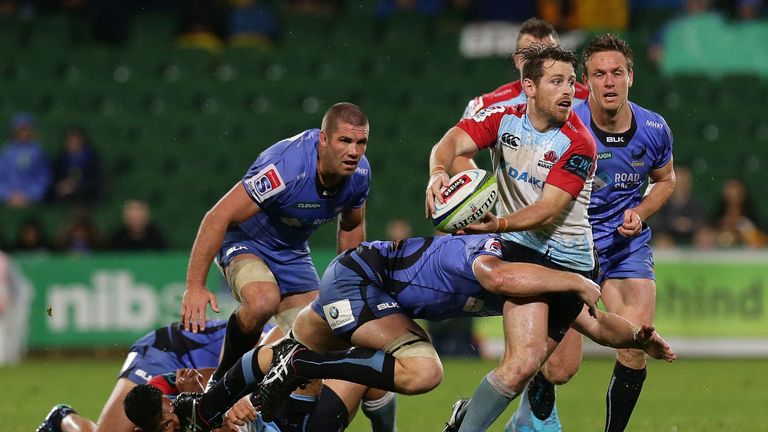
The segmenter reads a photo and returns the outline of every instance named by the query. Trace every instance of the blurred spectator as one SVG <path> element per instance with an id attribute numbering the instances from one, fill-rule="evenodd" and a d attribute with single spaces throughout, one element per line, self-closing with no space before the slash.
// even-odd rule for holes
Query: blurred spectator
<path id="1" fill-rule="evenodd" d="M 77 255 L 88 254 L 99 248 L 100 244 L 100 240 L 97 228 L 90 213 L 84 209 L 78 209 L 73 212 L 68 220 L 64 222 L 60 230 L 58 244 L 58 249 L 62 251 Z"/>
<path id="2" fill-rule="evenodd" d="M 757 19 L 761 17 L 763 10 L 763 0 L 736 0 L 736 15 L 738 19 L 745 21 L 749 21 Z"/>
<path id="3" fill-rule="evenodd" d="M 179 47 L 205 50 L 215 54 L 220 52 L 223 47 L 222 41 L 227 33 L 229 7 L 226 2 L 215 0 L 187 0 L 179 3 L 179 35 L 177 42 Z"/>
<path id="4" fill-rule="evenodd" d="M 230 14 L 230 44 L 237 46 L 249 46 L 263 48 L 271 48 L 279 30 L 277 19 L 271 7 L 264 0 L 230 0 L 232 7 Z"/>
<path id="5" fill-rule="evenodd" d="M 14 252 L 46 252 L 50 250 L 50 246 L 42 223 L 39 219 L 32 217 L 25 220 L 18 226 L 16 234 L 15 244 L 13 247 Z"/>
<path id="6" fill-rule="evenodd" d="M 715 13 L 710 7 L 711 0 L 685 0 L 682 14 L 674 17 L 664 24 L 654 37 L 648 47 L 648 57 L 650 61 L 657 65 L 661 64 L 664 52 L 663 51 L 664 41 L 669 27 L 676 23 L 694 16 L 710 13 Z"/>
<path id="7" fill-rule="evenodd" d="M 408 238 L 412 237 L 412 230 L 411 226 L 409 222 L 403 219 L 394 219 L 387 224 L 386 229 L 387 240 L 394 241 L 402 240 Z"/>
<path id="8" fill-rule="evenodd" d="M 676 187 L 670 199 L 649 222 L 653 231 L 654 247 L 689 245 L 693 243 L 695 233 L 705 225 L 705 218 L 702 205 L 696 197 L 691 194 L 692 176 L 690 169 L 684 166 L 676 166 L 675 170 L 676 178 Z"/>
<path id="9" fill-rule="evenodd" d="M 35 136 L 35 120 L 32 114 L 21 112 L 16 114 L 11 118 L 10 126 L 12 133 L 11 139 L 0 152 L 0 198 L 7 206 L 15 208 L 26 207 L 32 203 L 40 202 L 48 189 L 51 178 L 49 162 L 42 148 Z"/>
<path id="10" fill-rule="evenodd" d="M 122 223 L 112 234 L 109 247 L 112 249 L 123 250 L 161 250 L 167 247 L 164 234 L 152 223 L 150 209 L 146 202 L 138 200 L 130 199 L 123 204 L 122 219 Z"/>
<path id="11" fill-rule="evenodd" d="M 729 179 L 722 185 L 722 193 L 715 217 L 714 227 L 718 230 L 718 244 L 722 247 L 744 246 L 749 247 L 763 247 L 768 245 L 768 236 L 759 229 L 760 223 L 754 203 L 742 182 L 736 179 Z"/>
<path id="12" fill-rule="evenodd" d="M 10 257 L 0 251 L 0 366 L 19 363 L 26 348 L 26 340 L 28 329 L 28 314 L 33 292 L 32 286 L 17 266 L 11 261 Z"/>
<path id="13" fill-rule="evenodd" d="M 64 136 L 61 148 L 54 166 L 54 178 L 53 195 L 57 200 L 83 202 L 91 202 L 100 197 L 102 180 L 101 175 L 101 166 L 99 157 L 92 145 L 88 136 L 83 129 L 75 127 L 69 129 Z"/>

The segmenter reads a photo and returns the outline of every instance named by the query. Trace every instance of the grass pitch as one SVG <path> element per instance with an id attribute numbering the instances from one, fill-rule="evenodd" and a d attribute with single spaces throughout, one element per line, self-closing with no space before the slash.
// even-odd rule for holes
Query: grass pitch
<path id="1" fill-rule="evenodd" d="M 628 429 L 637 432 L 685 432 L 768 431 L 768 416 L 765 409 L 765 392 L 768 387 L 768 363 L 764 360 L 681 360 L 672 365 L 652 360 L 649 364 L 649 377 Z M 0 430 L 8 432 L 32 432 L 52 405 L 63 402 L 70 403 L 81 414 L 95 419 L 112 389 L 122 359 L 89 360 L 85 359 L 28 360 L 19 366 L 0 368 L 0 416 L 3 425 Z M 483 375 L 495 365 L 491 361 L 445 359 L 446 377 L 440 387 L 424 396 L 398 397 L 398 430 L 402 432 L 441 431 L 455 398 L 470 395 Z M 604 396 L 614 361 L 587 359 L 572 382 L 557 389 L 558 408 L 565 431 L 601 431 L 604 426 Z M 355 432 L 370 431 L 364 416 L 358 415 L 349 430 Z M 518 404 L 516 400 L 490 430 L 503 431 L 503 425 Z"/>

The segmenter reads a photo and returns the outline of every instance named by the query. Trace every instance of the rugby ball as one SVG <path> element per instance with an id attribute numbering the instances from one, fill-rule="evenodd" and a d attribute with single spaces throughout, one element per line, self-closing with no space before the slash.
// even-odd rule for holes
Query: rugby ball
<path id="1" fill-rule="evenodd" d="M 495 176 L 490 172 L 480 169 L 471 169 L 457 174 L 449 180 L 449 185 L 441 190 L 443 204 L 435 202 L 435 210 L 431 216 L 432 224 L 441 232 L 451 233 L 463 228 L 479 220 L 489 211 L 493 208 L 498 196 L 498 189 Z"/>

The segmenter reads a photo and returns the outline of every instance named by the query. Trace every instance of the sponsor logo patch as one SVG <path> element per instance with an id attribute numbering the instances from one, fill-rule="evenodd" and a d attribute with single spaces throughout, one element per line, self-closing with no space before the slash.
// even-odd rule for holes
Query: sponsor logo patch
<path id="1" fill-rule="evenodd" d="M 586 180 L 592 170 L 593 165 L 593 161 L 590 157 L 583 155 L 578 154 L 574 154 L 569 157 L 564 166 L 565 170 L 574 174 L 581 178 L 581 179 Z"/>
<path id="2" fill-rule="evenodd" d="M 464 174 L 449 185 L 441 193 L 444 202 L 447 202 L 450 198 L 452 196 L 462 188 L 471 182 L 471 179 L 468 175 Z"/>
<path id="3" fill-rule="evenodd" d="M 335 329 L 354 322 L 355 320 L 352 311 L 350 301 L 346 299 L 331 303 L 331 304 L 323 306 L 323 310 L 326 320 L 332 329 Z"/>
<path id="4" fill-rule="evenodd" d="M 321 204 L 320 203 L 312 202 L 300 202 L 295 205 L 295 207 L 301 209 L 313 209 L 320 208 Z"/>
<path id="5" fill-rule="evenodd" d="M 473 297 L 469 297 L 466 302 L 463 308 L 463 311 L 473 313 L 479 312 L 484 305 L 484 301 Z"/>
<path id="6" fill-rule="evenodd" d="M 270 164 L 255 175 L 250 178 L 244 180 L 245 185 L 250 194 L 260 202 L 280 192 L 285 189 L 285 184 L 274 164 Z"/>
<path id="7" fill-rule="evenodd" d="M 375 307 L 380 311 L 388 309 L 399 308 L 399 307 L 398 303 L 394 302 L 386 302 L 384 303 L 379 304 Z"/>
<path id="8" fill-rule="evenodd" d="M 520 143 L 520 137 L 519 137 L 507 132 L 502 134 L 499 140 L 501 142 L 502 146 L 508 148 L 512 150 L 518 150 Z"/>
<path id="9" fill-rule="evenodd" d="M 492 238 L 492 239 L 487 240 L 483 247 L 483 251 L 489 252 L 501 258 L 502 256 L 502 246 L 501 242 L 497 239 Z"/>
<path id="10" fill-rule="evenodd" d="M 495 113 L 502 112 L 506 110 L 506 106 L 494 106 L 487 108 L 480 111 L 471 118 L 477 122 L 483 122 L 486 118 Z"/>
<path id="11" fill-rule="evenodd" d="M 612 159 L 612 152 L 601 152 L 597 154 L 597 159 L 598 161 Z"/>
<path id="12" fill-rule="evenodd" d="M 233 246 L 226 250 L 225 255 L 226 256 L 228 256 L 235 252 L 247 249 L 247 247 L 242 245 L 236 245 L 238 246 Z"/>

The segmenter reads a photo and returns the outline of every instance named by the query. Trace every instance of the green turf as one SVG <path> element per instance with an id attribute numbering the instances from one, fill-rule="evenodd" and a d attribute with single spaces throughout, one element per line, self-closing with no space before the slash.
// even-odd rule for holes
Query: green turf
<path id="1" fill-rule="evenodd" d="M 672 365 L 652 362 L 643 395 L 630 425 L 629 431 L 678 432 L 768 431 L 768 416 L 765 412 L 765 390 L 768 386 L 768 367 L 765 360 L 682 360 Z M 69 402 L 84 415 L 96 417 L 112 388 L 121 360 L 74 360 L 43 360 L 27 361 L 20 367 L 0 368 L 0 417 L 3 425 L 0 430 L 7 432 L 32 432 L 51 405 L 62 402 Z M 470 394 L 481 377 L 494 366 L 490 362 L 446 360 L 446 378 L 439 388 L 427 395 L 398 398 L 398 430 L 405 432 L 439 431 L 455 398 Z M 570 383 L 558 389 L 558 406 L 565 431 L 601 431 L 604 419 L 604 394 L 613 362 L 609 360 L 586 360 L 579 373 Z M 368 431 L 364 417 L 359 416 L 349 430 L 356 432 Z M 503 423 L 513 410 L 509 409 L 491 430 L 501 431 Z"/>

